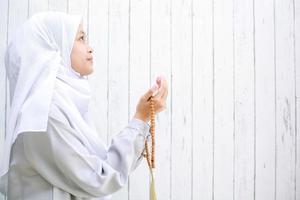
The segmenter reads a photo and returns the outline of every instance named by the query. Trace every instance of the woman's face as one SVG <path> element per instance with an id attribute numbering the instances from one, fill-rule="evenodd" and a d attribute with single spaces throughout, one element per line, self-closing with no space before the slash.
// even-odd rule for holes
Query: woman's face
<path id="1" fill-rule="evenodd" d="M 92 49 L 88 44 L 85 33 L 83 30 L 83 27 L 81 23 L 80 25 L 77 32 L 74 43 L 71 53 L 71 64 L 72 68 L 82 76 L 91 74 L 93 71 L 93 60 Z"/>

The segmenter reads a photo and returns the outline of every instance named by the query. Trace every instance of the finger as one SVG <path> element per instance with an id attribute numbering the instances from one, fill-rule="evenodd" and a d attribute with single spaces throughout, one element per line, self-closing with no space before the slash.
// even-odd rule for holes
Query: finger
<path id="1" fill-rule="evenodd" d="M 155 105 L 154 103 L 155 107 L 155 112 L 159 112 L 163 110 L 165 107 L 165 102 L 164 102 L 161 100 L 156 100 Z"/>
<path id="2" fill-rule="evenodd" d="M 161 76 L 157 77 L 156 82 L 158 85 L 161 83 L 161 77 L 159 77 Z"/>
<path id="3" fill-rule="evenodd" d="M 162 96 L 163 99 L 166 100 L 168 93 L 168 88 L 167 88 Z"/>
<path id="4" fill-rule="evenodd" d="M 168 84 L 166 80 L 165 81 L 165 91 L 163 95 L 162 96 L 163 99 L 166 100 L 168 93 Z"/>
<path id="5" fill-rule="evenodd" d="M 163 96 L 164 90 L 163 88 L 160 88 L 156 94 L 153 96 L 157 99 L 161 98 L 162 94 Z"/>
<path id="6" fill-rule="evenodd" d="M 151 96 L 152 96 L 155 91 L 157 91 L 157 85 L 155 85 L 147 91 L 144 95 L 144 98 L 147 100 L 149 100 Z"/>
<path id="7" fill-rule="evenodd" d="M 160 98 L 164 101 L 166 100 L 168 94 L 168 90 L 167 89 L 165 90 L 164 91 Z"/>
<path id="8" fill-rule="evenodd" d="M 162 81 L 161 85 L 162 83 L 161 88 L 160 86 L 158 93 L 154 96 L 158 98 L 162 98 L 162 96 L 164 96 L 166 92 L 167 88 L 167 84 L 166 81 L 162 80 Z"/>
<path id="9" fill-rule="evenodd" d="M 160 82 L 165 81 L 165 77 L 161 75 L 159 76 L 158 76 L 156 80 L 157 82 L 158 83 L 162 83 Z"/>
<path id="10" fill-rule="evenodd" d="M 166 89 L 167 89 L 168 85 L 166 79 L 162 78 L 161 81 L 161 86 L 160 84 L 161 88 Z"/>

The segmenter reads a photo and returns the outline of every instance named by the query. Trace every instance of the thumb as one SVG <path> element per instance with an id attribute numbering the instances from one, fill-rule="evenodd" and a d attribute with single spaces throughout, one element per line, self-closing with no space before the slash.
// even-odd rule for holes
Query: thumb
<path id="1" fill-rule="evenodd" d="M 158 87 L 156 84 L 150 88 L 146 93 L 144 96 L 147 100 L 157 91 Z"/>

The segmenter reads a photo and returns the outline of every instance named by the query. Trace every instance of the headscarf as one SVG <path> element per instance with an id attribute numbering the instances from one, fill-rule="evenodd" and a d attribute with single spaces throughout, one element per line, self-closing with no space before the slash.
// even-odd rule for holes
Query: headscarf
<path id="1" fill-rule="evenodd" d="M 60 121 L 61 116 L 65 116 L 70 123 L 70 126 L 76 130 L 75 134 L 85 146 L 89 152 L 105 159 L 107 148 L 100 138 L 91 124 L 88 117 L 88 107 L 91 97 L 91 93 L 88 81 L 87 76 L 82 76 L 74 70 L 71 66 L 70 56 L 77 31 L 82 20 L 82 15 L 72 15 L 61 12 L 41 12 L 36 14 L 31 17 L 21 26 L 13 37 L 7 48 L 5 58 L 5 65 L 10 86 L 11 106 L 6 125 L 6 135 L 4 145 L 4 152 L 0 164 L 0 176 L 3 181 L 9 169 L 10 156 L 11 148 L 19 134 L 26 132 L 33 132 L 46 133 L 49 113 Z"/>

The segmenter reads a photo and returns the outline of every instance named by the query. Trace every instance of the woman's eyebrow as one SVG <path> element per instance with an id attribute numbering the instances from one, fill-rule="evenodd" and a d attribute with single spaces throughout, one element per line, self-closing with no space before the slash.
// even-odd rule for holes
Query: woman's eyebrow
<path id="1" fill-rule="evenodd" d="M 84 31 L 80 31 L 80 35 L 81 34 L 85 35 L 85 32 Z"/>

